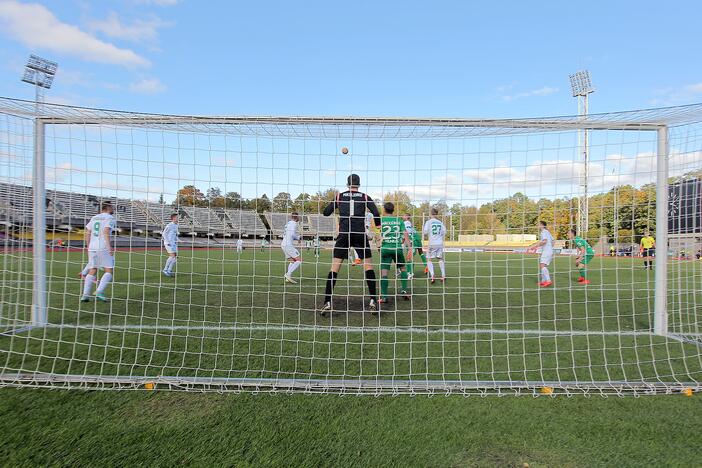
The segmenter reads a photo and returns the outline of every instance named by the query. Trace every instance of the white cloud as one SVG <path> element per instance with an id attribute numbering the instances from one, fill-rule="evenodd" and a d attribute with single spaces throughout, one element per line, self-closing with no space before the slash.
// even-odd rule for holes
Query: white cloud
<path id="1" fill-rule="evenodd" d="M 45 171 L 45 179 L 47 183 L 59 183 L 64 182 L 71 179 L 72 174 L 83 176 L 85 173 L 84 171 L 78 168 L 67 162 L 59 165 L 55 167 L 47 167 Z M 31 173 L 29 175 L 31 178 Z"/>
<path id="2" fill-rule="evenodd" d="M 238 167 L 237 158 L 233 156 L 216 156 L 211 158 L 211 165 L 215 170 L 219 170 L 226 167 Z"/>
<path id="3" fill-rule="evenodd" d="M 506 102 L 512 101 L 518 99 L 530 97 L 541 97 L 549 95 L 558 92 L 558 88 L 551 87 L 547 86 L 543 86 L 543 87 L 524 92 L 517 93 L 508 95 L 502 95 L 500 99 Z"/>
<path id="4" fill-rule="evenodd" d="M 447 200 L 451 202 L 459 200 L 474 199 L 478 192 L 478 184 L 464 181 L 459 175 L 453 174 L 445 174 L 447 175 L 435 177 L 428 183 L 409 186 L 400 186 L 399 190 L 407 193 L 413 201 L 418 201 Z"/>
<path id="5" fill-rule="evenodd" d="M 149 5 L 164 6 L 172 6 L 177 4 L 179 0 L 136 0 L 136 3 L 141 4 Z"/>
<path id="6" fill-rule="evenodd" d="M 156 94 L 165 91 L 166 87 L 159 79 L 155 78 L 145 78 L 133 83 L 129 87 L 130 91 L 141 94 Z"/>
<path id="7" fill-rule="evenodd" d="M 135 42 L 150 41 L 155 41 L 158 37 L 158 29 L 170 25 L 170 23 L 164 21 L 157 17 L 153 17 L 147 20 L 136 20 L 129 24 L 123 22 L 116 13 L 111 12 L 105 20 L 96 20 L 89 23 L 89 28 L 93 31 L 99 32 L 109 37 Z"/>
<path id="8" fill-rule="evenodd" d="M 54 104 L 69 106 L 78 106 L 80 103 L 71 98 L 63 96 L 51 95 L 46 98 L 46 102 Z"/>
<path id="9" fill-rule="evenodd" d="M 76 56 L 82 59 L 94 62 L 120 65 L 130 67 L 141 67 L 149 65 L 149 61 L 131 50 L 120 48 L 110 43 L 98 39 L 75 26 L 60 21 L 52 12 L 42 5 L 34 3 L 21 3 L 14 0 L 0 1 L 0 29 L 8 36 L 31 48 L 39 48 L 54 52 Z"/>
<path id="10" fill-rule="evenodd" d="M 0 161 L 18 161 L 22 159 L 18 154 L 6 152 L 4 151 L 0 151 Z"/>
<path id="11" fill-rule="evenodd" d="M 654 92 L 655 98 L 649 102 L 653 105 L 676 105 L 684 103 L 691 103 L 699 100 L 702 96 L 702 82 L 690 84 L 676 88 L 670 87 L 659 89 Z"/>

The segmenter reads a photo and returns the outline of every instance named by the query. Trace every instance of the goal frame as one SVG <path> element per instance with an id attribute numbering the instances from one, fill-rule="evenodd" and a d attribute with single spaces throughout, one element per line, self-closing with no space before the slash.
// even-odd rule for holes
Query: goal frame
<path id="1" fill-rule="evenodd" d="M 36 117 L 34 125 L 33 190 L 34 207 L 33 220 L 33 275 L 34 286 L 31 313 L 31 327 L 47 326 L 46 231 L 46 223 L 43 211 L 35 208 L 43 206 L 46 195 L 45 168 L 45 125 L 70 124 L 93 125 L 166 125 L 186 122 L 190 123 L 220 125 L 275 124 L 330 125 L 426 126 L 550 130 L 603 130 L 626 131 L 653 131 L 657 132 L 656 173 L 656 239 L 659 244 L 665 246 L 665 255 L 655 255 L 654 326 L 653 333 L 660 336 L 668 336 L 667 298 L 667 255 L 668 233 L 667 217 L 668 197 L 668 159 L 669 155 L 668 126 L 664 124 L 633 122 L 592 122 L 574 119 L 570 121 L 542 119 L 509 120 L 503 119 L 434 119 L 351 117 L 225 117 L 163 118 L 145 116 L 137 118 L 106 117 L 81 119 L 77 118 Z"/>
<path id="2" fill-rule="evenodd" d="M 614 121 L 595 115 L 584 118 L 572 117 L 537 119 L 478 119 L 371 117 L 198 117 L 127 113 L 84 109 L 85 115 L 55 116 L 61 112 L 42 113 L 42 107 L 25 111 L 11 110 L 12 115 L 33 120 L 32 192 L 33 204 L 33 287 L 30 324 L 2 334 L 21 333 L 35 328 L 52 327 L 47 316 L 48 293 L 45 202 L 46 198 L 46 132 L 49 125 L 99 125 L 167 128 L 185 125 L 215 127 L 261 125 L 277 127 L 314 125 L 319 126 L 361 127 L 377 129 L 407 127 L 434 127 L 446 129 L 502 129 L 508 133 L 590 130 L 656 132 L 656 238 L 663 254 L 655 256 L 655 274 L 653 327 L 648 333 L 642 330 L 639 334 L 664 337 L 683 342 L 684 338 L 668 331 L 668 185 L 670 148 L 669 143 L 669 126 L 676 126 L 675 120 L 650 121 L 615 117 Z M 447 380 L 425 381 L 338 379 L 211 378 L 166 376 L 143 377 L 137 376 L 25 374 L 2 374 L 0 385 L 47 387 L 72 384 L 85 388 L 104 388 L 115 389 L 138 388 L 150 383 L 168 389 L 201 389 L 235 391 L 297 391 L 311 393 L 325 392 L 371 394 L 392 393 L 472 393 L 485 394 L 499 392 L 532 394 L 543 388 L 557 389 L 556 393 L 632 393 L 637 394 L 670 393 L 672 388 L 699 387 L 699 383 L 673 382 L 605 381 L 453 381 Z M 299 137 L 315 137 L 310 133 Z M 0 110 L 6 110 L 1 101 Z M 55 110 L 62 107 L 51 105 Z"/>

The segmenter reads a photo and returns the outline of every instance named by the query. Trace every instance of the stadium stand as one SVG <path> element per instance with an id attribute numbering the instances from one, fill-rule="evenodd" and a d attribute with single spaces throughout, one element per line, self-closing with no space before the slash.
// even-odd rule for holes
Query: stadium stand
<path id="1" fill-rule="evenodd" d="M 63 223 L 70 227 L 83 227 L 93 215 L 99 212 L 100 203 L 97 197 L 91 195 L 60 191 L 46 190 L 47 197 L 50 201 L 54 211 L 62 215 L 61 219 Z"/>
<path id="2" fill-rule="evenodd" d="M 495 237 L 495 241 L 490 242 L 486 245 L 498 247 L 528 247 L 537 242 L 537 236 L 532 234 L 497 234 Z"/>
<path id="3" fill-rule="evenodd" d="M 225 225 L 215 212 L 208 208 L 194 207 L 189 206 L 187 207 L 181 207 L 180 212 L 185 213 L 193 222 L 194 230 L 199 233 L 203 233 L 209 235 L 224 235 L 225 231 Z"/>
<path id="4" fill-rule="evenodd" d="M 145 201 L 133 201 L 133 204 L 144 213 L 151 222 L 149 224 L 153 225 L 155 229 L 159 230 L 168 223 L 170 222 L 170 215 L 176 211 L 176 208 L 171 205 Z"/>
<path id="5" fill-rule="evenodd" d="M 466 246 L 485 246 L 494 241 L 495 240 L 494 236 L 489 234 L 485 235 L 474 234 L 472 235 L 458 235 L 458 244 Z"/>
<path id="6" fill-rule="evenodd" d="M 131 200 L 123 199 L 109 199 L 115 204 L 115 214 L 119 227 L 126 227 L 131 231 L 143 231 L 147 230 L 150 224 L 148 218 L 144 212 L 136 208 Z"/>
<path id="7" fill-rule="evenodd" d="M 328 218 L 315 214 L 313 215 L 299 215 L 299 231 L 302 236 L 307 237 L 312 237 L 318 235 L 326 237 L 335 235 L 334 230 L 335 223 L 333 218 Z M 267 213 L 265 217 L 271 229 L 272 235 L 276 237 L 282 237 L 284 228 L 287 222 L 291 219 L 289 213 Z M 324 228 L 320 234 L 319 228 L 320 225 Z M 322 218 L 324 221 L 317 219 Z"/>
<path id="8" fill-rule="evenodd" d="M 46 190 L 46 212 L 47 226 L 52 229 L 69 230 L 83 227 L 93 215 L 99 212 L 101 201 L 109 201 L 114 204 L 118 228 L 124 230 L 157 234 L 170 220 L 170 215 L 175 212 L 179 214 L 181 232 L 191 235 L 208 235 L 230 237 L 264 237 L 268 235 L 268 230 L 257 212 L 253 211 L 218 208 L 192 207 L 176 207 L 172 205 L 153 202 L 111 197 L 100 198 L 93 195 L 53 190 Z M 33 196 L 31 187 L 0 182 L 0 223 L 9 226 L 21 227 L 32 225 Z"/>
<path id="9" fill-rule="evenodd" d="M 271 234 L 276 237 L 282 237 L 284 228 L 286 224 L 290 219 L 290 215 L 287 213 L 266 213 L 265 217 L 271 230 Z"/>
<path id="10" fill-rule="evenodd" d="M 257 212 L 251 211 L 230 209 L 218 208 L 211 209 L 222 221 L 225 226 L 225 234 L 231 234 L 236 237 L 246 236 L 261 237 L 268 235 L 268 230 Z"/>
<path id="11" fill-rule="evenodd" d="M 307 216 L 311 232 L 313 232 L 323 238 L 335 237 L 337 229 L 336 222 L 336 218 L 331 216 L 330 217 L 326 217 L 320 214 L 311 214 Z"/>

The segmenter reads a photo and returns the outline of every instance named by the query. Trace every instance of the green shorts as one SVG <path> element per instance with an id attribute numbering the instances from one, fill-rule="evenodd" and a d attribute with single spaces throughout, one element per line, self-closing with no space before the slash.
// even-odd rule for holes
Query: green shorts
<path id="1" fill-rule="evenodd" d="M 380 270 L 389 270 L 394 261 L 398 267 L 402 266 L 406 263 L 404 254 L 402 249 L 389 249 L 381 248 L 380 253 Z"/>
<path id="2" fill-rule="evenodd" d="M 581 263 L 585 265 L 586 265 L 594 258 L 594 254 L 586 254 L 584 258 L 582 259 Z"/>
<path id="3" fill-rule="evenodd" d="M 422 249 L 423 247 L 422 241 L 421 238 L 413 238 L 412 244 L 414 249 Z"/>

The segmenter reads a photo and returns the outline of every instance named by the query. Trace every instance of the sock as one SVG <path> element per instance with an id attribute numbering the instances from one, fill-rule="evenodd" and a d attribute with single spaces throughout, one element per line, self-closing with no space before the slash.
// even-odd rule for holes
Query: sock
<path id="1" fill-rule="evenodd" d="M 86 276 L 87 276 L 90 269 L 88 265 L 87 264 L 81 272 L 81 275 L 85 277 Z"/>
<path id="2" fill-rule="evenodd" d="M 426 268 L 427 266 L 427 259 L 425 254 L 421 254 L 420 257 L 421 258 L 423 263 Z"/>
<path id="3" fill-rule="evenodd" d="M 96 292 L 98 294 L 103 294 L 105 290 L 112 279 L 112 274 L 110 273 L 104 273 L 101 279 Z"/>
<path id="4" fill-rule="evenodd" d="M 373 300 L 376 299 L 377 293 L 376 277 L 374 269 L 370 269 L 365 271 L 365 276 L 369 291 L 370 298 Z"/>
<path id="5" fill-rule="evenodd" d="M 380 282 L 381 294 L 383 298 L 387 297 L 388 291 L 388 285 L 389 281 L 387 276 L 381 276 Z"/>
<path id="6" fill-rule="evenodd" d="M 445 271 L 445 263 L 443 259 L 442 258 L 439 262 L 439 264 L 441 272 L 442 277 L 444 277 L 446 276 Z"/>
<path id="7" fill-rule="evenodd" d="M 164 265 L 164 271 L 170 271 L 171 259 L 173 258 L 169 256 L 166 260 L 165 264 Z"/>
<path id="8" fill-rule="evenodd" d="M 430 277 L 433 278 L 434 276 L 434 269 L 433 262 L 428 262 L 427 267 L 428 268 Z"/>
<path id="9" fill-rule="evenodd" d="M 171 263 L 169 267 L 169 272 L 172 272 L 174 268 L 176 265 L 177 261 L 177 257 L 171 257 Z"/>
<path id="10" fill-rule="evenodd" d="M 329 272 L 325 288 L 325 300 L 324 298 L 325 303 L 331 302 L 331 298 L 334 287 L 338 274 L 339 273 L 333 272 Z"/>
<path id="11" fill-rule="evenodd" d="M 287 276 L 291 276 L 294 271 L 300 266 L 302 262 L 300 261 L 294 261 L 296 262 L 292 262 L 288 267 L 287 272 Z"/>
<path id="12" fill-rule="evenodd" d="M 543 281 L 548 282 L 550 282 L 550 275 L 547 267 L 543 267 L 541 270 L 542 277 Z"/>
<path id="13" fill-rule="evenodd" d="M 406 264 L 407 273 L 413 273 L 413 261 L 412 263 L 411 261 Z"/>
<path id="14" fill-rule="evenodd" d="M 402 290 L 406 291 L 407 289 L 408 274 L 406 271 L 402 271 L 401 274 L 401 284 Z"/>
<path id="15" fill-rule="evenodd" d="M 582 278 L 586 278 L 586 269 L 582 268 L 579 269 L 580 275 Z"/>
<path id="16" fill-rule="evenodd" d="M 90 295 L 92 290 L 93 284 L 95 281 L 95 276 L 89 274 L 85 276 L 83 290 L 83 294 L 84 296 L 88 296 Z"/>

